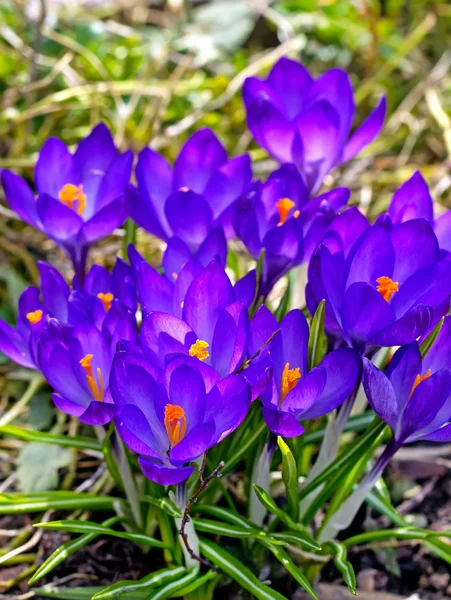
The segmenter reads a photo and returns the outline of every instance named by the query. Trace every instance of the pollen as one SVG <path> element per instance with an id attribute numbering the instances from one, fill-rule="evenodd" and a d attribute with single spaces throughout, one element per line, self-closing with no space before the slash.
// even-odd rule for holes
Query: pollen
<path id="1" fill-rule="evenodd" d="M 205 349 L 209 347 L 209 344 L 205 341 L 197 339 L 195 343 L 192 344 L 189 350 L 189 355 L 197 358 L 202 361 L 206 360 L 210 356 L 208 351 Z"/>
<path id="2" fill-rule="evenodd" d="M 380 285 L 377 286 L 377 290 L 387 302 L 390 300 L 394 293 L 398 291 L 399 287 L 398 282 L 394 282 L 390 277 L 382 276 L 375 281 Z"/>
<path id="3" fill-rule="evenodd" d="M 415 390 L 419 385 L 422 382 L 430 377 L 432 373 L 431 374 L 431 369 L 428 369 L 427 374 L 423 375 L 418 374 L 415 379 L 408 399 L 410 400 Z"/>
<path id="4" fill-rule="evenodd" d="M 173 447 L 177 444 L 184 438 L 187 424 L 184 409 L 178 405 L 167 404 L 165 407 L 164 423 L 167 433 L 170 446 Z"/>
<path id="5" fill-rule="evenodd" d="M 291 210 L 295 205 L 293 201 L 288 198 L 282 198 L 275 204 L 279 212 L 279 219 L 280 217 L 279 226 L 285 223 L 289 214 Z"/>
<path id="6" fill-rule="evenodd" d="M 77 186 L 73 184 L 65 184 L 59 192 L 59 199 L 63 204 L 67 206 L 71 209 L 77 212 L 78 215 L 82 215 L 86 207 L 86 197 L 83 191 L 83 187 L 81 184 Z"/>
<path id="7" fill-rule="evenodd" d="M 80 364 L 87 374 L 86 378 L 90 392 L 93 398 L 98 401 L 103 401 L 104 397 L 104 387 L 102 374 L 100 368 L 96 368 L 97 380 L 95 379 L 92 368 L 92 360 L 94 356 L 93 354 L 87 354 L 80 360 Z"/>
<path id="8" fill-rule="evenodd" d="M 189 190 L 189 188 L 185 186 L 178 189 L 180 190 L 177 191 L 184 192 L 188 192 Z"/>
<path id="9" fill-rule="evenodd" d="M 43 311 L 39 309 L 31 312 L 28 312 L 26 315 L 27 320 L 33 325 L 41 321 L 43 315 Z"/>
<path id="10" fill-rule="evenodd" d="M 298 381 L 301 377 L 300 368 L 294 368 L 290 369 L 290 364 L 286 363 L 283 371 L 282 378 L 282 403 L 287 395 L 287 394 L 293 390 L 296 386 Z"/>
<path id="11" fill-rule="evenodd" d="M 114 297 L 112 293 L 108 292 L 109 293 L 103 293 L 101 292 L 97 294 L 97 298 L 98 298 L 103 302 L 106 313 L 110 310 L 112 301 L 113 301 Z"/>

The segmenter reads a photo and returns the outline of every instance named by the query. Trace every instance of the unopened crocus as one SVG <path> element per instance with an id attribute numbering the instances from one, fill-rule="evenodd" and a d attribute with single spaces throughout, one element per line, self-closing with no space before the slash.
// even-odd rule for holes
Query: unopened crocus
<path id="1" fill-rule="evenodd" d="M 420 172 L 416 171 L 409 179 L 400 186 L 393 196 L 388 209 L 388 215 L 393 223 L 395 224 L 418 218 L 423 218 L 427 220 L 434 229 L 436 235 L 441 249 L 451 251 L 451 211 L 447 211 L 434 219 L 434 203 L 427 183 Z"/>
<path id="2" fill-rule="evenodd" d="M 235 231 L 255 259 L 259 258 L 260 253 L 264 250 L 264 256 L 259 293 L 265 296 L 269 293 L 276 281 L 294 267 L 308 261 L 322 239 L 327 229 L 341 208 L 347 203 L 350 193 L 346 188 L 334 189 L 310 201 L 308 191 L 302 178 L 294 165 L 286 164 L 271 174 L 265 183 L 256 182 L 251 190 L 238 201 L 234 222 Z"/>
<path id="3" fill-rule="evenodd" d="M 226 151 L 212 130 L 204 128 L 193 134 L 183 146 L 172 168 L 162 156 L 149 148 L 141 150 L 136 169 L 136 176 L 138 184 L 138 192 L 133 202 L 132 215 L 137 224 L 165 241 L 175 236 L 183 240 L 193 253 L 197 250 L 216 226 L 223 225 L 229 238 L 233 233 L 231 222 L 235 200 L 245 192 L 250 185 L 252 177 L 250 159 L 248 155 L 242 155 L 229 159 Z"/>
<path id="4" fill-rule="evenodd" d="M 112 420 L 116 410 L 109 391 L 109 379 L 112 362 L 119 340 L 127 340 L 135 344 L 137 340 L 137 332 L 135 316 L 118 301 L 114 301 L 103 323 L 102 332 L 89 321 L 74 327 L 69 338 L 65 339 L 61 334 L 58 322 L 52 319 L 47 329 L 41 337 L 39 347 L 39 360 L 41 369 L 48 382 L 55 390 L 52 398 L 57 408 L 68 414 L 79 417 L 81 422 L 92 425 L 103 425 Z"/>
<path id="5" fill-rule="evenodd" d="M 258 310 L 251 324 L 249 351 L 251 355 L 261 351 L 261 361 L 269 357 L 272 367 L 272 375 L 268 387 L 261 392 L 262 411 L 266 424 L 272 433 L 286 437 L 295 437 L 303 433 L 302 421 L 320 416 L 337 408 L 353 390 L 360 378 L 361 362 L 358 352 L 348 347 L 332 351 L 325 356 L 318 366 L 308 370 L 308 349 L 309 329 L 306 319 L 300 310 L 292 310 L 287 314 L 279 325 L 273 314 L 263 305 Z M 258 362 L 249 368 L 251 372 L 258 367 Z M 247 370 L 243 370 L 243 375 L 247 377 Z"/>
<path id="6" fill-rule="evenodd" d="M 248 309 L 243 303 L 237 301 L 233 286 L 222 267 L 214 261 L 192 280 L 183 301 L 182 318 L 165 312 L 152 312 L 144 320 L 141 332 L 141 345 L 144 353 L 152 364 L 158 368 L 162 368 L 178 354 L 185 354 L 195 358 L 199 361 L 212 366 L 223 377 L 235 372 L 240 367 L 247 352 L 249 324 Z"/>
<path id="7" fill-rule="evenodd" d="M 39 260 L 38 267 L 40 275 L 41 290 L 33 286 L 27 288 L 21 295 L 19 299 L 17 324 L 15 330 L 11 325 L 0 319 L 0 350 L 16 363 L 28 368 L 39 369 L 38 345 L 41 333 L 46 326 L 49 318 L 56 318 L 63 325 L 68 324 L 68 301 L 70 290 L 63 277 L 56 268 Z"/>
<path id="8" fill-rule="evenodd" d="M 353 158 L 379 134 L 385 118 L 386 103 L 385 96 L 352 135 L 351 130 L 355 116 L 355 105 L 353 91 L 350 79 L 346 72 L 337 68 L 331 69 L 316 80 L 299 62 L 283 57 L 274 66 L 265 80 L 254 77 L 246 79 L 243 89 L 243 97 L 246 109 L 248 126 L 257 143 L 281 163 L 295 163 L 303 177 L 309 192 L 314 193 L 319 189 L 325 176 L 332 168 Z"/>
<path id="9" fill-rule="evenodd" d="M 255 295 L 256 279 L 255 269 L 251 271 L 245 276 L 232 285 L 223 267 L 215 259 L 204 268 L 197 260 L 193 259 L 183 266 L 179 274 L 175 276 L 169 272 L 164 275 L 158 272 L 145 261 L 133 247 L 129 247 L 129 256 L 136 275 L 139 300 L 145 315 L 153 311 L 158 311 L 171 314 L 181 318 L 184 313 L 185 298 L 190 287 L 195 279 L 205 273 L 204 277 L 208 277 L 210 272 L 212 279 L 212 285 L 216 285 L 215 278 L 227 278 L 227 289 L 232 288 L 232 294 L 227 294 L 228 298 L 233 298 L 230 303 L 239 302 L 248 307 L 252 304 Z M 203 285 L 195 284 L 198 288 L 202 290 L 205 295 L 214 294 L 214 289 L 205 289 Z"/>
<path id="10" fill-rule="evenodd" d="M 321 300 L 326 299 L 326 328 L 337 344 L 346 343 L 364 353 L 381 346 L 398 346 L 410 343 L 421 335 L 448 310 L 450 302 L 451 280 L 451 261 L 441 253 L 437 239 L 430 224 L 425 219 L 416 219 L 395 225 L 389 230 L 379 225 L 370 226 L 354 218 L 355 222 L 363 224 L 363 232 L 351 243 L 341 241 L 339 229 L 318 248 L 310 263 L 308 284 L 306 294 L 309 310 L 313 314 Z"/>
<path id="11" fill-rule="evenodd" d="M 115 358 L 111 379 L 111 392 L 118 411 L 115 423 L 121 437 L 129 448 L 140 455 L 139 462 L 145 476 L 151 480 L 162 485 L 177 484 L 187 479 L 195 469 L 190 463 L 197 460 L 210 448 L 218 443 L 237 428 L 246 415 L 250 404 L 250 389 L 243 377 L 239 375 L 232 375 L 223 379 L 210 367 L 194 358 L 187 356 L 173 360 L 158 378 L 150 365 L 146 365 L 140 357 L 132 353 L 118 352 Z"/>
<path id="12" fill-rule="evenodd" d="M 109 234 L 123 223 L 129 214 L 130 207 L 128 188 L 133 159 L 132 151 L 120 154 L 107 127 L 101 122 L 81 141 L 73 155 L 62 141 L 56 138 L 48 138 L 41 151 L 35 169 L 34 183 L 37 193 L 37 197 L 24 179 L 10 171 L 2 171 L 1 178 L 7 202 L 24 221 L 41 230 L 65 250 L 71 258 L 79 280 L 84 280 L 87 252 L 92 243 Z"/>

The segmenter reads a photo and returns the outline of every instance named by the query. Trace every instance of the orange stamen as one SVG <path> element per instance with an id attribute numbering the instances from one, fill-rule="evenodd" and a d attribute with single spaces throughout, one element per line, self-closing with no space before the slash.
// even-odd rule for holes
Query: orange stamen
<path id="1" fill-rule="evenodd" d="M 394 293 L 398 291 L 399 287 L 398 282 L 394 282 L 390 277 L 382 276 L 375 280 L 379 285 L 377 286 L 377 290 L 387 302 L 390 300 Z"/>
<path id="2" fill-rule="evenodd" d="M 280 220 L 278 225 L 281 225 L 285 223 L 287 219 L 288 215 L 291 210 L 296 204 L 288 198 L 282 198 L 276 203 L 276 207 L 278 208 Z"/>
<path id="3" fill-rule="evenodd" d="M 77 186 L 73 184 L 65 184 L 59 192 L 59 200 L 71 209 L 76 211 L 78 215 L 82 215 L 86 207 L 86 197 L 83 191 L 83 187 L 81 184 Z"/>
<path id="4" fill-rule="evenodd" d="M 428 369 L 427 374 L 423 375 L 418 374 L 415 379 L 409 396 L 408 400 L 410 400 L 415 390 L 418 386 L 418 385 L 431 376 L 431 369 Z"/>
<path id="5" fill-rule="evenodd" d="M 92 369 L 92 365 L 91 365 L 94 354 L 87 354 L 80 360 L 80 364 L 87 373 L 86 379 L 87 379 L 89 389 L 93 398 L 98 401 L 103 401 L 104 397 L 104 387 L 102 374 L 100 368 L 97 368 L 96 370 L 98 382 L 95 380 Z"/>
<path id="6" fill-rule="evenodd" d="M 296 386 L 298 381 L 301 377 L 300 369 L 296 368 L 290 369 L 290 364 L 286 363 L 282 376 L 282 396 L 279 408 L 285 399 L 288 393 L 292 391 Z"/>
<path id="7" fill-rule="evenodd" d="M 164 424 L 166 429 L 169 441 L 171 447 L 173 447 L 183 439 L 185 435 L 187 422 L 183 408 L 177 405 L 167 404 L 165 408 Z"/>
<path id="8" fill-rule="evenodd" d="M 197 358 L 202 361 L 206 359 L 210 356 L 208 351 L 206 349 L 210 345 L 205 341 L 197 339 L 195 343 L 192 344 L 189 350 L 189 355 Z"/>
<path id="9" fill-rule="evenodd" d="M 112 301 L 113 301 L 114 297 L 112 293 L 108 292 L 109 293 L 103 293 L 101 292 L 97 294 L 97 298 L 98 298 L 103 302 L 106 313 L 110 310 Z"/>
<path id="10" fill-rule="evenodd" d="M 31 312 L 28 312 L 26 315 L 27 320 L 33 325 L 37 323 L 41 320 L 43 315 L 43 311 L 39 309 Z"/>

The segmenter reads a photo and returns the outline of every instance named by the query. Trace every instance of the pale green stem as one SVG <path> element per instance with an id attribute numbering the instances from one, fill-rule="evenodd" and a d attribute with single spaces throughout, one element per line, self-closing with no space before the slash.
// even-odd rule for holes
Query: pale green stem
<path id="1" fill-rule="evenodd" d="M 28 404 L 42 385 L 45 383 L 45 380 L 39 372 L 30 382 L 27 388 L 21 398 L 15 403 L 13 407 L 0 418 L 0 426 L 5 426 L 11 423 L 14 419 L 18 417 L 22 411 Z"/>

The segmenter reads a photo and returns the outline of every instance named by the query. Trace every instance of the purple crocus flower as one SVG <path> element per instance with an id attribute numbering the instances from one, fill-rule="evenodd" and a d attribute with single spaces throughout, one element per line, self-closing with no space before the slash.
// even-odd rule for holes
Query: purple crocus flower
<path id="1" fill-rule="evenodd" d="M 283 57 L 273 67 L 265 81 L 252 76 L 246 80 L 243 89 L 243 97 L 246 109 L 248 126 L 258 144 L 264 148 L 281 163 L 296 163 L 309 191 L 313 194 L 319 189 L 326 174 L 334 167 L 353 158 L 377 136 L 384 122 L 386 110 L 385 96 L 361 125 L 350 136 L 355 114 L 355 106 L 351 81 L 345 71 L 337 68 L 328 71 L 315 80 L 305 68 L 296 61 Z"/>
<path id="2" fill-rule="evenodd" d="M 252 177 L 249 155 L 241 155 L 229 160 L 225 149 L 212 131 L 204 128 L 192 135 L 183 146 L 172 169 L 168 162 L 161 156 L 149 148 L 145 148 L 140 153 L 136 169 L 138 192 L 133 202 L 132 215 L 137 224 L 165 241 L 175 235 L 183 241 L 191 251 L 195 253 L 218 223 L 224 227 L 229 238 L 234 234 L 231 224 L 235 200 L 249 188 Z"/>
<path id="3" fill-rule="evenodd" d="M 248 309 L 242 302 L 237 301 L 233 286 L 222 267 L 214 261 L 192 280 L 183 301 L 182 318 L 165 312 L 152 311 L 144 320 L 141 332 L 141 343 L 144 354 L 155 367 L 162 368 L 178 354 L 186 354 L 212 366 L 220 375 L 224 377 L 234 372 L 241 366 L 247 350 L 249 324 Z"/>
<path id="4" fill-rule="evenodd" d="M 210 448 L 219 442 L 236 429 L 246 416 L 250 403 L 250 389 L 243 377 L 239 375 L 232 375 L 223 379 L 208 365 L 188 356 L 173 360 L 159 376 L 138 354 L 124 352 L 118 352 L 115 358 L 111 378 L 111 393 L 119 411 L 115 421 L 118 432 L 128 447 L 140 455 L 139 462 L 145 476 L 151 480 L 162 485 L 177 484 L 185 480 L 193 473 L 194 469 L 189 463 L 197 460 Z"/>
<path id="5" fill-rule="evenodd" d="M 420 172 L 416 171 L 411 178 L 402 184 L 394 194 L 388 209 L 388 215 L 393 223 L 396 224 L 418 218 L 423 218 L 429 222 L 434 229 L 440 248 L 451 252 L 451 210 L 434 219 L 434 204 L 427 183 Z"/>
<path id="6" fill-rule="evenodd" d="M 211 278 L 211 284 L 215 285 L 219 280 L 226 290 L 225 297 L 232 300 L 227 303 L 240 302 L 249 308 L 255 297 L 256 277 L 255 269 L 251 271 L 233 286 L 223 268 L 216 260 L 211 261 L 205 268 L 195 259 L 188 262 L 175 277 L 171 270 L 166 275 L 162 275 L 148 264 L 139 254 L 134 247 L 129 247 L 130 262 L 136 274 L 138 295 L 143 311 L 145 315 L 153 311 L 157 311 L 172 314 L 180 318 L 184 315 L 185 311 L 184 307 L 187 293 L 191 286 L 200 290 L 208 297 L 214 289 L 205 288 L 203 280 Z"/>
<path id="7" fill-rule="evenodd" d="M 234 219 L 234 226 L 237 233 L 253 257 L 257 260 L 263 248 L 265 252 L 259 292 L 266 297 L 276 281 L 294 267 L 309 259 L 321 241 L 325 232 L 335 217 L 338 210 L 346 204 L 351 193 L 345 188 L 334 189 L 310 201 L 307 189 L 302 178 L 294 165 L 286 164 L 270 175 L 265 183 L 256 182 L 252 190 L 239 199 Z"/>
<path id="8" fill-rule="evenodd" d="M 263 305 L 258 310 L 251 323 L 249 350 L 251 355 L 264 348 L 259 361 L 265 361 L 269 357 L 272 367 L 272 375 L 268 387 L 261 392 L 260 397 L 263 405 L 262 412 L 268 428 L 275 434 L 287 437 L 296 437 L 305 431 L 299 421 L 317 417 L 327 413 L 338 407 L 353 390 L 360 378 L 361 362 L 358 352 L 349 348 L 338 349 L 327 354 L 318 366 L 307 371 L 309 329 L 306 319 L 300 310 L 292 310 L 287 314 L 279 325 L 273 314 Z M 242 372 L 245 377 L 254 370 L 259 371 L 259 362 Z M 279 329 L 277 333 L 265 348 L 265 342 Z M 254 379 L 253 374 L 249 381 Z"/>
<path id="9" fill-rule="evenodd" d="M 74 154 L 58 138 L 48 138 L 41 151 L 35 169 L 35 182 L 37 198 L 25 180 L 10 171 L 2 171 L 1 178 L 7 201 L 23 220 L 44 232 L 69 254 L 79 279 L 83 280 L 88 249 L 92 243 L 112 232 L 115 228 L 121 226 L 129 214 L 129 197 L 127 192 L 133 161 L 133 152 L 118 153 L 108 128 L 101 122 L 79 144 Z"/>
<path id="10" fill-rule="evenodd" d="M 306 294 L 309 310 L 313 314 L 322 298 L 326 300 L 326 329 L 339 343 L 343 341 L 365 353 L 373 347 L 406 345 L 421 335 L 448 310 L 450 302 L 451 280 L 451 262 L 446 256 L 442 258 L 437 239 L 432 228 L 425 219 L 416 219 L 395 225 L 389 230 L 379 225 L 370 226 L 354 211 L 345 217 L 346 211 L 332 225 L 331 235 L 326 235 L 325 242 L 320 246 L 311 260 Z M 355 240 L 355 231 L 342 235 L 345 225 L 354 224 L 363 231 Z"/>
<path id="11" fill-rule="evenodd" d="M 102 425 L 108 423 L 114 416 L 116 409 L 109 391 L 109 382 L 111 366 L 118 342 L 122 339 L 137 344 L 137 328 L 134 314 L 125 307 L 115 299 L 103 323 L 102 332 L 90 322 L 83 323 L 73 328 L 68 340 L 61 335 L 59 324 L 51 318 L 48 328 L 41 336 L 39 347 L 39 360 L 42 372 L 50 385 L 57 391 L 51 396 L 57 408 L 68 414 L 79 417 L 81 422 L 92 425 Z"/>
<path id="12" fill-rule="evenodd" d="M 38 268 L 40 273 L 41 291 L 33 286 L 29 287 L 21 294 L 18 304 L 18 315 L 17 324 L 15 329 L 9 324 L 0 319 L 0 350 L 16 363 L 28 368 L 39 369 L 38 345 L 40 337 L 50 318 L 55 318 L 62 324 L 68 324 L 68 301 L 70 293 L 69 287 L 57 269 L 46 263 L 38 261 Z M 67 326 L 61 330 L 67 332 Z M 42 302 L 40 297 L 42 293 Z"/>

